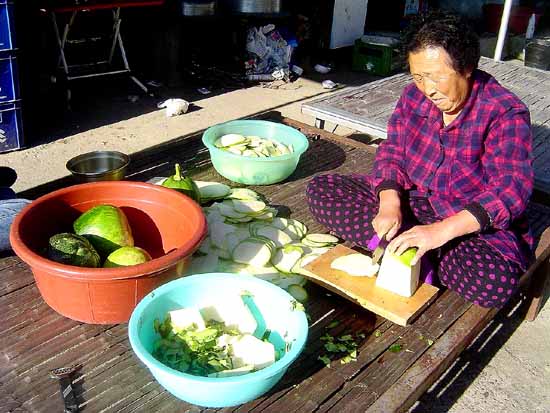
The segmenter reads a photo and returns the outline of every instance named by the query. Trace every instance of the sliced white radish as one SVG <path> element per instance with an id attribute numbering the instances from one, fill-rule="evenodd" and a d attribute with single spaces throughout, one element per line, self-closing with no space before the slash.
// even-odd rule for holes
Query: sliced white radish
<path id="1" fill-rule="evenodd" d="M 227 147 L 229 148 L 224 148 L 229 152 L 237 155 L 241 155 L 243 154 L 243 150 L 239 148 L 235 147 Z"/>
<path id="2" fill-rule="evenodd" d="M 219 222 L 209 228 L 211 244 L 218 248 L 223 248 L 223 244 L 225 240 L 226 235 L 229 233 L 235 232 L 236 228 L 235 226 L 223 223 L 224 222 Z"/>
<path id="3" fill-rule="evenodd" d="M 256 214 L 261 213 L 266 209 L 266 205 L 263 201 L 253 200 L 233 200 L 232 203 L 233 207 L 237 212 L 245 214 Z"/>
<path id="4" fill-rule="evenodd" d="M 274 213 L 270 211 L 268 212 L 266 212 L 260 215 L 255 216 L 254 218 L 258 220 L 271 222 L 272 221 L 274 217 Z"/>
<path id="5" fill-rule="evenodd" d="M 260 227 L 256 230 L 256 234 L 264 237 L 268 238 L 274 242 L 277 247 L 281 247 L 292 242 L 292 240 L 289 235 L 285 233 L 285 232 L 274 227 L 268 226 L 263 226 L 265 227 Z"/>
<path id="6" fill-rule="evenodd" d="M 285 246 L 285 247 L 277 249 L 271 261 L 274 267 L 279 271 L 286 273 L 292 272 L 292 269 L 296 263 L 302 256 L 303 253 L 299 247 Z"/>
<path id="7" fill-rule="evenodd" d="M 260 267 L 265 265 L 271 260 L 272 251 L 268 245 L 256 239 L 248 239 L 239 243 L 234 249 L 232 253 L 232 259 L 237 262 Z"/>
<path id="8" fill-rule="evenodd" d="M 246 141 L 246 139 L 243 135 L 237 134 L 226 134 L 221 137 L 216 141 L 215 146 L 220 147 L 227 147 L 229 146 L 238 144 Z"/>
<path id="9" fill-rule="evenodd" d="M 259 200 L 262 198 L 259 194 L 252 190 L 245 188 L 232 188 L 231 192 L 227 197 L 227 198 L 243 200 Z"/>
<path id="10" fill-rule="evenodd" d="M 308 264 L 313 261 L 321 255 L 318 254 L 309 254 L 305 255 L 296 263 L 292 269 L 293 274 L 294 273 L 301 274 L 308 274 L 307 270 L 306 270 L 302 267 L 304 267 Z"/>
<path id="11" fill-rule="evenodd" d="M 236 231 L 227 234 L 222 245 L 224 249 L 230 252 L 232 252 L 239 243 L 244 240 L 248 238 L 249 236 L 246 232 L 240 231 Z"/>
<path id="12" fill-rule="evenodd" d="M 210 200 L 221 199 L 227 196 L 231 193 L 231 188 L 227 185 L 216 182 L 200 181 L 195 181 L 200 193 L 201 199 Z"/>
<path id="13" fill-rule="evenodd" d="M 271 224 L 273 226 L 279 229 L 284 230 L 286 229 L 289 223 L 289 220 L 286 218 L 281 217 L 277 217 L 275 218 L 274 218 Z"/>
<path id="14" fill-rule="evenodd" d="M 244 223 L 252 221 L 254 218 L 250 216 L 244 216 L 246 217 L 238 218 L 230 218 L 226 217 L 225 222 L 236 224 Z"/>
<path id="15" fill-rule="evenodd" d="M 253 157 L 258 157 L 258 155 L 255 151 L 250 149 L 247 149 L 242 152 L 242 156 Z"/>
<path id="16" fill-rule="evenodd" d="M 241 213 L 237 211 L 231 206 L 229 204 L 223 203 L 219 203 L 218 202 L 217 207 L 221 215 L 225 217 L 232 218 L 242 218 L 246 217 L 246 214 Z"/>
<path id="17" fill-rule="evenodd" d="M 209 237 L 206 237 L 201 244 L 198 251 L 203 254 L 209 254 L 211 251 L 211 241 Z"/>
<path id="18" fill-rule="evenodd" d="M 298 301 L 303 303 L 307 301 L 308 299 L 308 294 L 306 290 L 300 285 L 296 284 L 290 284 L 287 289 L 290 294 Z"/>
<path id="19" fill-rule="evenodd" d="M 306 234 L 305 239 L 309 241 L 309 242 L 321 244 L 336 244 L 340 241 L 339 240 L 338 238 L 332 235 L 328 234 L 321 234 L 314 233 L 310 234 Z"/>
<path id="20" fill-rule="evenodd" d="M 365 276 L 372 277 L 379 271 L 379 264 L 373 264 L 371 257 L 358 253 L 354 253 L 344 256 L 338 257 L 331 262 L 331 268 L 345 272 L 350 275 L 355 276 Z"/>

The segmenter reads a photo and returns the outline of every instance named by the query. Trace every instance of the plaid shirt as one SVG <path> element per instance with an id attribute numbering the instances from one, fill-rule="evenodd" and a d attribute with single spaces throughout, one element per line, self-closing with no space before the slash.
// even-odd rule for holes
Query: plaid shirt
<path id="1" fill-rule="evenodd" d="M 506 257 L 518 263 L 525 269 L 532 258 L 533 241 L 524 213 L 533 188 L 532 141 L 529 112 L 526 106 L 513 94 L 503 87 L 490 75 L 477 69 L 473 74 L 473 85 L 469 98 L 457 118 L 445 127 L 443 123 L 442 112 L 412 84 L 406 87 L 388 123 L 388 138 L 379 147 L 373 172 L 373 182 L 378 192 L 390 188 L 409 192 L 411 196 L 426 196 L 437 215 L 443 219 L 465 209 L 471 212 L 481 225 L 481 236 Z"/>

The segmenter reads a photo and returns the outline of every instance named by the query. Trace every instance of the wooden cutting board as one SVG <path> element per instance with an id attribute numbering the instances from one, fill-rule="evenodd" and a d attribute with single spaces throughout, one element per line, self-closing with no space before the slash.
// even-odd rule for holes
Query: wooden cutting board
<path id="1" fill-rule="evenodd" d="M 406 326 L 428 306 L 437 296 L 438 288 L 428 284 L 422 283 L 412 297 L 405 297 L 375 286 L 376 277 L 364 277 L 352 276 L 343 271 L 332 269 L 330 265 L 335 258 L 358 252 L 342 245 L 338 245 L 304 267 L 307 272 L 305 276 L 314 282 L 322 286 L 399 325 Z"/>

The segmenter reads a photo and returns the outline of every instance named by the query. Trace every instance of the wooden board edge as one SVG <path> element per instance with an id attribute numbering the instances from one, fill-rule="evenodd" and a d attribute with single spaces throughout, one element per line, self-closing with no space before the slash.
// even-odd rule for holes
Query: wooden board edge
<path id="1" fill-rule="evenodd" d="M 407 318 L 396 317 L 390 314 L 388 315 L 381 315 L 383 314 L 387 314 L 385 309 L 374 304 L 375 303 L 366 302 L 349 293 L 346 293 L 336 286 L 319 277 L 308 269 L 311 263 L 304 268 L 305 271 L 301 274 L 306 278 L 309 279 L 319 285 L 346 299 L 351 299 L 356 304 L 376 314 L 380 315 L 390 321 L 401 326 L 405 327 L 409 325 L 436 299 L 440 291 L 437 287 L 429 286 L 434 288 L 432 294 L 426 302 Z"/>

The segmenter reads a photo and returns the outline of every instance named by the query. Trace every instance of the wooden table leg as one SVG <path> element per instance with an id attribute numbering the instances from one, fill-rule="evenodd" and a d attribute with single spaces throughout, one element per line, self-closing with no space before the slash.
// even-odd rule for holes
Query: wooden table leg
<path id="1" fill-rule="evenodd" d="M 315 127 L 320 129 L 323 130 L 325 125 L 325 120 L 318 118 L 316 118 L 315 121 Z"/>
<path id="2" fill-rule="evenodd" d="M 547 258 L 537 269 L 533 275 L 533 279 L 529 288 L 529 296 L 531 299 L 526 317 L 527 321 L 534 321 L 536 318 L 545 300 L 545 295 L 550 279 L 550 262 Z"/>

